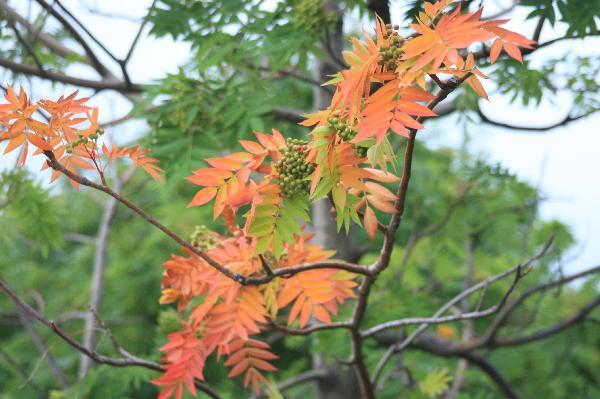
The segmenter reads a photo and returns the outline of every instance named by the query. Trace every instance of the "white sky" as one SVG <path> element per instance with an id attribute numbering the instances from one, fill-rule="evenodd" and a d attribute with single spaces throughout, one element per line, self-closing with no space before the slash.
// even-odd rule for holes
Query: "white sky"
<path id="1" fill-rule="evenodd" d="M 473 125 L 469 130 L 474 151 L 485 154 L 489 160 L 499 162 L 521 178 L 541 187 L 542 193 L 549 199 L 541 205 L 541 216 L 546 219 L 557 218 L 570 226 L 578 241 L 578 247 L 572 253 L 577 256 L 567 267 L 571 272 L 600 264 L 600 213 L 597 208 L 600 204 L 600 112 L 585 119 L 546 133 L 517 132 L 483 125 Z M 123 20 L 94 16 L 84 11 L 87 4 L 104 11 L 142 18 L 152 0 L 63 0 L 64 5 L 75 12 L 97 37 L 120 58 L 126 53 L 138 29 L 138 24 Z M 146 82 L 162 77 L 167 73 L 177 71 L 177 67 L 186 61 L 190 54 L 189 45 L 165 39 L 156 40 L 145 37 L 137 47 L 129 65 L 130 74 L 137 82 Z M 490 118 L 521 125 L 542 126 L 561 120 L 567 114 L 570 104 L 569 99 L 562 96 L 542 103 L 540 107 L 523 108 L 520 104 L 510 105 L 506 99 L 491 93 L 490 103 L 483 106 Z M 464 130 L 450 117 L 430 125 L 429 129 L 422 132 L 419 138 L 433 145 L 459 145 Z M 588 54 L 600 47 L 600 39 L 590 39 L 583 42 L 564 42 L 536 52 L 534 60 L 542 60 L 547 57 L 556 57 L 569 50 L 576 54 Z M 101 120 L 105 121 L 127 114 L 130 104 L 113 93 L 101 93 L 90 101 L 101 108 Z M 32 97 L 55 96 L 65 89 L 51 87 L 48 83 L 34 80 Z M 524 15 L 512 15 L 509 28 L 530 36 L 534 28 L 532 22 L 524 22 Z M 112 131 L 113 135 L 130 136 L 144 132 L 144 124 L 137 122 L 122 125 Z M 93 70 L 73 69 L 69 73 L 96 78 Z M 489 13 L 494 13 L 494 4 L 507 4 L 507 0 L 485 1 Z M 8 1 L 23 12 L 29 3 L 24 0 Z M 400 10 L 393 5 L 404 2 L 392 2 L 392 20 L 400 20 Z M 547 26 L 542 33 L 541 42 L 554 38 Z M 14 162 L 4 157 L 0 163 L 4 167 L 11 167 Z M 7 80 L 3 75 L 0 80 Z"/>

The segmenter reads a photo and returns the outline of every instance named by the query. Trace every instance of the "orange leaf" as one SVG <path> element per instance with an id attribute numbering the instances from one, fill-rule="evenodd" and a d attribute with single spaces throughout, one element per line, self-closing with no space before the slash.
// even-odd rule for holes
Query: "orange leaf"
<path id="1" fill-rule="evenodd" d="M 33 134 L 28 134 L 27 138 L 30 143 L 39 148 L 43 150 L 50 151 L 54 150 L 50 144 L 49 144 L 43 139 Z"/>
<path id="2" fill-rule="evenodd" d="M 492 45 L 490 51 L 490 60 L 492 64 L 495 63 L 503 47 L 502 43 L 500 39 L 496 39 Z"/>
<path id="3" fill-rule="evenodd" d="M 258 155 L 262 154 L 267 150 L 257 143 L 251 141 L 245 140 L 240 140 L 240 144 L 249 152 L 253 154 Z"/>
<path id="4" fill-rule="evenodd" d="M 505 42 L 507 43 L 504 43 L 504 49 L 509 56 L 514 59 L 522 63 L 523 61 L 522 57 L 521 52 L 517 46 L 509 42 Z"/>
<path id="5" fill-rule="evenodd" d="M 364 219 L 365 228 L 367 232 L 371 239 L 374 239 L 377 231 L 378 226 L 378 222 L 374 212 L 373 211 L 369 206 L 366 206 L 365 210 Z"/>
<path id="6" fill-rule="evenodd" d="M 238 161 L 226 158 L 209 158 L 204 160 L 212 166 L 216 168 L 228 170 L 237 170 L 241 169 L 243 165 Z"/>
<path id="7" fill-rule="evenodd" d="M 368 202 L 374 206 L 376 208 L 383 212 L 389 213 L 393 213 L 397 211 L 396 210 L 394 206 L 388 202 L 381 199 L 377 197 L 372 195 L 368 195 L 367 198 Z"/>
<path id="8" fill-rule="evenodd" d="M 19 134 L 10 141 L 4 151 L 4 154 L 10 153 L 10 152 L 24 144 L 26 140 L 26 135 L 24 134 Z"/>
<path id="9" fill-rule="evenodd" d="M 187 207 L 200 206 L 205 204 L 212 200 L 215 196 L 218 190 L 214 187 L 205 187 L 197 192 L 192 200 Z"/>

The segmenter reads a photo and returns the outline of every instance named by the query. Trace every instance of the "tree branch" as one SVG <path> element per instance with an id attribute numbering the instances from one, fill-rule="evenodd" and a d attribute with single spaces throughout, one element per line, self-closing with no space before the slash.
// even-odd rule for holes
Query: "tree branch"
<path id="1" fill-rule="evenodd" d="M 477 284 L 473 285 L 456 296 L 436 311 L 431 319 L 439 318 L 452 307 L 475 292 L 485 288 L 491 284 L 510 275 L 515 274 L 513 282 L 499 303 L 491 309 L 498 311 L 506 302 L 518 282 L 526 273 L 531 264 L 543 256 L 551 246 L 554 238 L 550 238 L 539 253 L 535 255 L 525 262 L 504 272 L 491 277 Z M 403 351 L 407 347 L 426 330 L 430 323 L 424 322 L 410 335 L 402 341 L 390 346 L 388 350 L 380 360 L 373 374 L 373 380 L 375 384 L 386 364 L 393 354 Z M 384 323 L 378 326 L 374 327 L 362 334 L 365 338 L 381 332 L 388 328 L 398 327 L 394 324 L 402 322 L 400 321 Z"/>
<path id="2" fill-rule="evenodd" d="M 528 126 L 516 125 L 498 121 L 493 120 L 484 114 L 481 108 L 477 106 L 476 112 L 482 122 L 491 125 L 501 127 L 508 129 L 515 130 L 535 131 L 540 132 L 551 130 L 568 124 L 586 117 L 596 112 L 600 111 L 600 109 L 593 110 L 585 113 L 578 116 L 573 116 L 569 113 L 560 121 L 550 125 L 540 127 Z"/>
<path id="3" fill-rule="evenodd" d="M 19 63 L 4 57 L 0 57 L 0 65 L 14 72 L 35 76 L 48 80 L 98 90 L 114 90 L 124 94 L 134 94 L 141 93 L 143 89 L 141 85 L 135 84 L 128 85 L 120 81 L 111 79 L 95 80 L 84 79 L 66 75 L 60 72 L 48 71 L 40 70 L 37 66 Z"/>
<path id="4" fill-rule="evenodd" d="M 160 364 L 130 355 L 122 358 L 114 358 L 102 355 L 85 347 L 74 339 L 52 320 L 48 320 L 20 298 L 16 292 L 12 289 L 4 279 L 0 276 L 0 288 L 19 306 L 31 317 L 35 319 L 51 330 L 70 346 L 89 357 L 98 363 L 105 364 L 116 367 L 121 367 L 136 366 L 162 372 L 163 368 Z M 220 398 L 214 391 L 203 383 L 197 380 L 194 382 L 196 387 L 207 394 L 214 399 Z"/>
<path id="5" fill-rule="evenodd" d="M 524 291 L 516 298 L 507 304 L 493 321 L 484 334 L 481 336 L 480 341 L 485 342 L 489 342 L 494 339 L 495 336 L 500 327 L 505 324 L 513 310 L 530 296 L 538 292 L 547 290 L 557 286 L 563 285 L 573 281 L 596 273 L 600 273 L 600 266 L 596 266 L 580 272 L 543 284 L 532 287 Z"/>
<path id="6" fill-rule="evenodd" d="M 364 338 L 359 331 L 366 311 L 371 288 L 380 273 L 386 269 L 390 261 L 396 232 L 400 224 L 404 212 L 407 192 L 411 174 L 412 160 L 417 129 L 410 129 L 405 152 L 402 177 L 396 195 L 395 209 L 384 236 L 384 242 L 378 258 L 373 264 L 368 267 L 369 272 L 363 280 L 358 289 L 358 295 L 357 304 L 353 311 L 351 322 L 352 350 L 351 361 L 354 365 L 361 387 L 363 395 L 366 399 L 375 399 L 373 383 L 369 377 L 362 351 L 362 342 Z M 442 101 L 472 74 L 468 73 L 458 80 L 453 79 L 444 82 L 444 87 L 428 105 L 428 109 L 432 109 Z M 417 121 L 422 122 L 426 117 L 419 117 Z"/>
<path id="7" fill-rule="evenodd" d="M 259 285 L 267 283 L 278 277 L 287 277 L 292 276 L 304 271 L 319 269 L 336 269 L 343 270 L 358 274 L 368 275 L 370 272 L 368 268 L 363 266 L 341 261 L 327 261 L 308 263 L 274 270 L 272 275 L 265 275 L 257 277 L 248 277 L 232 271 L 220 264 L 190 243 L 158 221 L 152 216 L 107 186 L 95 183 L 86 178 L 66 169 L 56 158 L 53 152 L 49 151 L 44 151 L 49 166 L 53 169 L 59 171 L 67 177 L 81 185 L 93 188 L 109 195 L 133 211 L 149 223 L 153 225 L 183 247 L 204 260 L 212 267 L 229 278 L 243 285 Z"/>
<path id="8" fill-rule="evenodd" d="M 596 307 L 600 305 L 600 295 L 595 298 L 582 307 L 579 311 L 569 318 L 562 321 L 548 328 L 542 329 L 527 335 L 518 337 L 497 337 L 487 346 L 491 345 L 495 348 L 521 345 L 541 340 L 554 335 L 576 324 L 586 320 L 586 316 L 593 311 Z"/>
<path id="9" fill-rule="evenodd" d="M 275 331 L 284 333 L 288 335 L 295 336 L 306 336 L 316 332 L 327 330 L 338 329 L 351 329 L 353 325 L 349 322 L 336 322 L 328 324 L 320 324 L 300 329 L 293 328 L 273 322 L 270 323 L 265 331 Z"/>
<path id="10" fill-rule="evenodd" d="M 62 26 L 66 29 L 76 42 L 77 42 L 81 45 L 95 70 L 103 77 L 108 77 L 113 74 L 102 63 L 91 48 L 87 42 L 72 24 L 51 5 L 44 0 L 36 0 L 37 3 L 44 9 L 60 22 Z M 62 7 L 59 2 L 56 0 L 54 1 Z"/>
<path id="11" fill-rule="evenodd" d="M 32 24 L 25 18 L 19 14 L 7 4 L 6 0 L 0 0 L 0 8 L 6 13 L 8 17 L 13 18 L 19 25 L 23 26 L 28 33 L 38 39 L 43 45 L 56 54 L 64 58 L 73 57 L 78 58 L 85 57 L 68 48 L 51 36 L 43 32 L 42 31 L 41 27 L 37 27 Z"/>

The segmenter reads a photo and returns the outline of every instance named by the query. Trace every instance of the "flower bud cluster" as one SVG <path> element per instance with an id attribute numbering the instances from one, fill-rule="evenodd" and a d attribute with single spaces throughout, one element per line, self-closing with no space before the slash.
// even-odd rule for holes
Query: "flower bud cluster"
<path id="1" fill-rule="evenodd" d="M 308 142 L 303 140 L 288 138 L 285 146 L 280 150 L 281 158 L 276 165 L 277 171 L 279 175 L 279 183 L 284 197 L 293 197 L 299 195 L 305 195 L 308 193 L 310 184 L 308 177 L 314 172 L 315 164 L 306 162 L 306 157 L 309 150 Z"/>
<path id="2" fill-rule="evenodd" d="M 194 230 L 190 237 L 190 242 L 197 248 L 202 251 L 207 251 L 215 248 L 218 244 L 217 238 L 214 232 L 209 229 L 204 225 L 195 226 Z"/>
<path id="3" fill-rule="evenodd" d="M 66 152 L 68 153 L 72 153 L 74 149 L 78 146 L 82 144 L 85 145 L 95 140 L 100 136 L 104 134 L 104 129 L 100 128 L 96 128 L 96 132 L 88 136 L 85 136 L 78 134 L 78 138 L 69 145 L 66 146 Z"/>
<path id="4" fill-rule="evenodd" d="M 330 128 L 336 131 L 343 141 L 349 142 L 358 134 L 358 130 L 354 129 L 354 125 L 350 124 L 346 121 L 340 118 L 333 116 L 327 120 Z M 367 156 L 367 152 L 368 148 L 354 145 L 356 152 L 357 156 L 363 158 Z"/>
<path id="5" fill-rule="evenodd" d="M 404 45 L 405 39 L 400 36 L 398 32 L 399 26 L 394 24 L 393 28 L 390 24 L 385 25 L 384 39 L 390 39 L 390 46 L 388 47 L 384 46 L 380 48 L 380 52 L 382 59 L 378 61 L 378 65 L 385 66 L 389 70 L 395 70 L 399 62 L 402 55 L 402 46 Z"/>

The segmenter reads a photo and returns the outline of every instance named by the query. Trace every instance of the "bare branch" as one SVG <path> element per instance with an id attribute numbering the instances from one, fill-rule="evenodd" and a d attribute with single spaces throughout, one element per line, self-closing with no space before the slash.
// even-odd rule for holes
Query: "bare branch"
<path id="1" fill-rule="evenodd" d="M 128 85 L 120 81 L 111 79 L 93 80 L 79 78 L 48 70 L 40 70 L 37 66 L 19 63 L 4 57 L 0 57 L 0 65 L 17 73 L 21 73 L 57 82 L 99 90 L 114 90 L 124 94 L 136 94 L 142 92 L 142 86 L 136 84 Z"/>
<path id="2" fill-rule="evenodd" d="M 94 68 L 102 77 L 108 77 L 112 75 L 108 69 L 100 61 L 87 42 L 72 24 L 51 5 L 44 0 L 36 0 L 37 3 L 44 9 L 60 22 L 62 26 L 66 29 L 73 38 L 76 41 L 81 45 Z M 57 4 L 58 1 L 54 0 Z"/>
<path id="3" fill-rule="evenodd" d="M 306 382 L 325 377 L 328 375 L 327 370 L 317 369 L 301 373 L 294 377 L 288 380 L 283 382 L 278 385 L 278 390 L 283 391 L 289 389 L 295 386 Z"/>
<path id="4" fill-rule="evenodd" d="M 504 272 L 491 277 L 479 283 L 472 286 L 456 296 L 435 312 L 432 318 L 439 318 L 453 306 L 460 302 L 465 298 L 487 286 L 510 275 L 515 274 L 513 282 L 499 303 L 491 309 L 497 311 L 505 304 L 508 297 L 511 294 L 519 280 L 523 277 L 532 263 L 540 258 L 546 253 L 553 241 L 552 237 L 545 245 L 540 252 L 524 263 L 510 269 Z M 402 341 L 390 346 L 388 350 L 380 360 L 373 374 L 373 380 L 375 384 L 386 364 L 393 354 L 403 351 L 408 346 L 425 331 L 430 324 L 423 322 L 415 331 Z M 371 336 L 387 329 L 377 326 L 361 334 L 365 337 Z M 397 327 L 392 323 L 399 323 L 400 321 L 384 323 L 379 326 L 390 326 L 389 328 Z"/>
<path id="5" fill-rule="evenodd" d="M 0 0 L 0 9 L 6 12 L 7 16 L 14 19 L 19 25 L 23 26 L 28 33 L 40 41 L 43 45 L 56 54 L 64 58 L 72 57 L 79 58 L 84 57 L 68 48 L 51 36 L 43 32 L 41 28 L 33 25 L 25 18 L 19 14 L 7 4 L 6 0 Z"/>
<path id="6" fill-rule="evenodd" d="M 51 330 L 70 346 L 79 351 L 85 354 L 96 362 L 116 367 L 138 366 L 157 371 L 163 371 L 162 366 L 154 362 L 138 358 L 132 355 L 131 357 L 115 358 L 102 355 L 85 347 L 67 333 L 53 321 L 47 319 L 20 298 L 16 292 L 12 289 L 4 279 L 0 276 L 0 288 L 19 306 L 31 317 L 35 319 Z M 196 380 L 194 383 L 197 388 L 206 393 L 213 399 L 219 399 L 219 396 L 210 388 L 203 383 Z"/>
<path id="7" fill-rule="evenodd" d="M 538 132 L 542 132 L 554 129 L 559 127 L 564 126 L 572 122 L 577 121 L 586 117 L 596 112 L 600 111 L 600 109 L 593 110 L 582 114 L 577 116 L 571 116 L 571 113 L 567 114 L 563 119 L 553 124 L 545 126 L 539 127 L 516 125 L 503 122 L 497 121 L 491 119 L 483 113 L 482 109 L 479 106 L 476 111 L 478 115 L 482 122 L 491 125 L 513 130 L 530 131 Z"/>
<path id="8" fill-rule="evenodd" d="M 265 331 L 275 331 L 284 333 L 288 335 L 297 336 L 306 336 L 316 332 L 327 330 L 338 329 L 351 329 L 352 327 L 351 322 L 336 322 L 328 324 L 320 324 L 300 329 L 293 328 L 273 322 L 271 322 L 268 327 Z"/>
<path id="9" fill-rule="evenodd" d="M 545 21 L 546 21 L 546 15 L 542 14 L 539 19 L 537 24 L 533 35 L 531 39 L 538 43 Z"/>
<path id="10" fill-rule="evenodd" d="M 494 338 L 491 344 L 494 347 L 504 347 L 521 345 L 536 341 L 541 340 L 554 335 L 574 325 L 586 320 L 586 316 L 593 311 L 596 307 L 600 305 L 600 295 L 595 298 L 582 307 L 579 311 L 569 318 L 562 321 L 550 327 L 536 331 L 528 335 L 517 337 L 498 337 Z"/>
<path id="11" fill-rule="evenodd" d="M 532 287 L 524 291 L 516 298 L 508 303 L 497 316 L 480 339 L 483 342 L 491 342 L 499 329 L 507 320 L 513 310 L 530 296 L 538 292 L 547 290 L 557 286 L 561 286 L 570 282 L 596 273 L 600 273 L 600 266 L 596 266 L 574 274 L 543 284 Z"/>
<path id="12" fill-rule="evenodd" d="M 8 23 L 11 28 L 15 34 L 17 40 L 23 47 L 28 54 L 33 58 L 34 62 L 39 69 L 43 71 L 44 69 L 43 65 L 34 50 L 30 43 L 25 40 L 16 26 L 14 19 L 13 20 L 9 15 L 8 19 Z"/>

